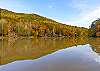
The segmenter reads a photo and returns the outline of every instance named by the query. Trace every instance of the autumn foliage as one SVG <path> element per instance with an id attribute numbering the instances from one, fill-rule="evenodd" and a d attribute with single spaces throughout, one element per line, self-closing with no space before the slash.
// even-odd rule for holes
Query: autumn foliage
<path id="1" fill-rule="evenodd" d="M 88 36 L 88 29 L 86 28 L 74 26 L 68 25 L 54 21 L 54 20 L 48 18 L 35 14 L 31 14 L 17 13 L 3 9 L 0 9 L 0 35 L 8 35 L 9 32 L 8 29 L 13 29 L 11 30 L 14 32 L 19 36 L 33 36 L 44 37 L 44 36 L 48 37 L 46 36 L 51 37 L 57 37 L 61 36 L 70 37 L 85 36 Z M 10 28 L 9 27 L 10 24 Z"/>

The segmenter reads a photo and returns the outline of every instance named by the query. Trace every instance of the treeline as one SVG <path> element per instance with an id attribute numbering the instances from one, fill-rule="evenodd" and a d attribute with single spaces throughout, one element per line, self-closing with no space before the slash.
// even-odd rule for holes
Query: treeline
<path id="1" fill-rule="evenodd" d="M 68 25 L 63 24 L 55 21 L 51 19 L 49 19 L 45 17 L 43 17 L 39 15 L 35 14 L 31 14 L 17 13 L 3 9 L 0 9 L 0 35 L 4 35 L 5 36 L 9 34 L 10 33 L 14 33 L 19 36 L 34 36 L 45 37 L 43 36 L 53 37 L 66 36 L 71 37 L 84 36 L 88 36 L 88 29 L 86 28 L 74 26 Z"/>

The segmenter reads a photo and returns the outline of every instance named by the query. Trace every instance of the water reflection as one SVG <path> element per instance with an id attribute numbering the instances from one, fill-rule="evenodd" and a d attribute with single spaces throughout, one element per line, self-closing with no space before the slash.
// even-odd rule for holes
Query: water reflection
<path id="1" fill-rule="evenodd" d="M 90 45 L 78 45 L 80 46 L 75 47 L 77 46 L 73 46 L 73 47 L 60 50 L 48 55 L 42 57 L 34 60 L 28 60 L 16 61 L 6 65 L 4 65 L 0 67 L 0 71 L 4 71 L 2 70 L 7 71 L 98 71 L 100 70 L 100 66 L 99 62 L 96 61 L 95 58 L 99 57 L 94 53 L 90 47 Z"/>
<path id="2" fill-rule="evenodd" d="M 91 46 L 93 50 L 94 51 L 100 55 L 100 38 L 91 38 L 89 42 L 89 43 Z"/>
<path id="3" fill-rule="evenodd" d="M 33 69 L 36 69 L 35 71 L 67 71 L 74 71 L 72 70 L 76 69 L 76 71 L 99 71 L 100 69 L 100 65 L 98 65 L 100 62 L 100 38 L 89 38 L 83 37 L 85 38 L 78 37 L 80 38 L 32 38 L 34 39 L 27 38 L 14 40 L 8 39 L 4 39 L 2 42 L 0 39 L 0 63 L 2 68 L 3 66 L 5 70 L 6 67 L 7 71 L 13 71 L 8 69 L 13 69 L 12 66 L 15 65 L 15 69 L 18 67 L 20 69 L 14 70 L 15 71 L 29 71 L 28 68 L 31 71 L 33 71 Z M 26 67 L 27 69 L 23 70 L 23 67 Z M 36 67 L 40 66 L 40 69 L 41 70 L 38 70 L 39 68 Z M 6 63 L 11 63 L 10 65 Z M 51 65 L 48 67 L 46 66 Z M 23 61 L 18 61 L 21 60 Z M 7 65 L 2 65 L 5 64 Z M 62 69 L 64 68 L 65 70 Z M 48 55 L 49 54 L 51 55 Z M 35 59 L 37 60 L 34 60 Z M 54 70 L 51 70 L 52 69 Z M 84 70 L 85 69 L 87 70 Z M 3 70 L 0 70 L 1 71 Z"/>
<path id="4" fill-rule="evenodd" d="M 89 43 L 93 51 L 97 53 L 95 53 L 97 56 L 97 58 L 95 58 L 96 61 L 100 63 L 100 38 L 91 38 L 90 40 L 92 41 L 89 41 Z"/>
<path id="5" fill-rule="evenodd" d="M 37 38 L 31 39 L 27 38 L 25 39 L 21 39 L 10 41 L 12 40 L 4 39 L 4 40 L 0 42 L 1 45 L 2 43 L 2 48 L 0 48 L 0 58 L 1 56 L 0 60 L 1 62 L 0 64 L 5 64 L 13 61 L 20 60 L 33 59 L 38 58 L 45 55 L 49 54 L 58 50 L 61 49 L 73 46 L 82 45 L 86 44 L 87 39 L 83 38 Z"/>

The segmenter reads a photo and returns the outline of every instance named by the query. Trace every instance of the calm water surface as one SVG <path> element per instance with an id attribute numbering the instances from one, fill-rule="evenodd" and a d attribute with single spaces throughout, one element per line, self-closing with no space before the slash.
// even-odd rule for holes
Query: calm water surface
<path id="1" fill-rule="evenodd" d="M 36 38 L 32 39 L 27 38 L 23 39 L 19 39 L 15 40 L 9 39 L 0 40 L 0 71 L 100 71 L 100 38 Z"/>

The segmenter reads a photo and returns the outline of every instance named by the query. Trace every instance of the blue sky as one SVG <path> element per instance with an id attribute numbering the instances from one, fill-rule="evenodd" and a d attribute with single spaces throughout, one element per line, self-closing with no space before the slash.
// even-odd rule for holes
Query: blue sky
<path id="1" fill-rule="evenodd" d="M 2 8 L 10 10 L 16 12 L 32 13 L 34 13 L 50 18 L 55 20 L 59 22 L 61 22 L 65 24 L 73 25 L 77 26 L 88 27 L 91 23 L 93 21 L 98 18 L 100 18 L 100 0 L 0 0 L 0 8 Z"/>

